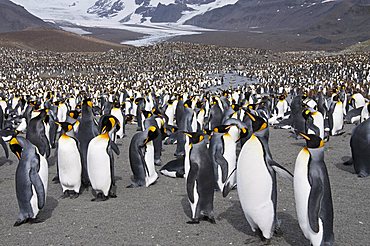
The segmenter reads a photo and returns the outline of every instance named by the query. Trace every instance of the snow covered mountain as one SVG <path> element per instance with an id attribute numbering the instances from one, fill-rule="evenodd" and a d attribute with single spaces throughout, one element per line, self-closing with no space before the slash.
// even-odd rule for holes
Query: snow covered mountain
<path id="1" fill-rule="evenodd" d="M 56 23 L 60 26 L 69 25 L 125 29 L 150 35 L 149 39 L 154 42 L 175 36 L 193 34 L 204 31 L 204 28 L 211 29 L 241 31 L 252 31 L 265 32 L 273 30 L 286 31 L 293 31 L 297 33 L 317 31 L 318 35 L 327 32 L 351 32 L 356 31 L 370 30 L 370 0 L 12 0 L 18 4 L 24 6 L 27 11 L 44 20 Z"/>

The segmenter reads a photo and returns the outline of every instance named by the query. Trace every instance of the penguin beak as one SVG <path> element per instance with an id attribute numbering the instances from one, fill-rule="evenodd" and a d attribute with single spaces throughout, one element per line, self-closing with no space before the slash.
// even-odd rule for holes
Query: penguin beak
<path id="1" fill-rule="evenodd" d="M 308 136 L 302 133 L 299 133 L 300 137 L 301 136 L 305 139 L 309 141 L 311 140 Z"/>
<path id="2" fill-rule="evenodd" d="M 245 113 L 250 117 L 252 121 L 256 121 L 255 117 L 251 114 L 248 112 Z"/>

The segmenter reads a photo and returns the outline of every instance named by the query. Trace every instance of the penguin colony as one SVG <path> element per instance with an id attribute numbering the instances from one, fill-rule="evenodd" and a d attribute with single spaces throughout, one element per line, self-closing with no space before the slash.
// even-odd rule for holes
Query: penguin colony
<path id="1" fill-rule="evenodd" d="M 114 156 L 120 154 L 117 142 L 125 136 L 125 124 L 136 124 L 137 132 L 131 139 L 128 155 L 133 178 L 126 188 L 147 187 L 160 181 L 156 166 L 162 166 L 161 155 L 163 145 L 176 144 L 175 159 L 160 168 L 160 173 L 166 176 L 185 179 L 184 187 L 191 210 L 190 224 L 198 224 L 202 219 L 216 224 L 213 208 L 214 192 L 220 191 L 225 198 L 232 189 L 236 189 L 244 215 L 253 232 L 263 241 L 269 242 L 274 234 L 282 234 L 277 213 L 277 174 L 292 181 L 299 225 L 304 235 L 312 245 L 334 245 L 333 220 L 334 216 L 329 174 L 326 168 L 324 153 L 325 142 L 343 133 L 343 123 L 356 124 L 351 139 L 352 159 L 344 164 L 353 166 L 359 178 L 370 175 L 370 123 L 369 119 L 370 73 L 369 56 L 356 54 L 332 56 L 313 54 L 298 58 L 288 53 L 283 61 L 264 62 L 264 57 L 270 51 L 217 48 L 210 45 L 204 59 L 198 54 L 184 55 L 186 50 L 202 50 L 203 46 L 184 44 L 162 44 L 147 48 L 135 48 L 119 52 L 109 52 L 97 55 L 90 54 L 88 59 L 83 54 L 57 54 L 45 52 L 30 52 L 1 48 L 1 57 L 5 62 L 0 71 L 1 100 L 0 104 L 1 144 L 7 156 L 9 147 L 19 160 L 15 176 L 15 187 L 19 208 L 19 215 L 14 225 L 37 222 L 37 214 L 45 206 L 48 184 L 48 158 L 53 148 L 57 153 L 57 172 L 53 180 L 61 185 L 61 197 L 74 199 L 91 187 L 93 192 L 92 201 L 103 201 L 116 197 L 115 168 Z M 297 156 L 293 174 L 274 160 L 269 148 L 269 127 L 289 129 L 296 138 L 306 140 L 306 145 Z M 223 88 L 224 80 L 209 76 L 228 72 L 255 79 L 256 83 Z M 155 60 L 162 61 L 149 66 Z M 146 57 L 147 52 L 155 55 Z"/>

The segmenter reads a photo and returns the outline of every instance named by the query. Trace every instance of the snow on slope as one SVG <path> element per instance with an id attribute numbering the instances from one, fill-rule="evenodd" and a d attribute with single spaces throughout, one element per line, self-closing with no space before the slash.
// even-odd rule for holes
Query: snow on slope
<path id="1" fill-rule="evenodd" d="M 217 0 L 213 3 L 205 5 L 190 5 L 195 10 L 184 14 L 181 20 L 176 23 L 158 23 L 154 24 L 150 22 L 150 18 L 146 18 L 143 22 L 143 16 L 135 13 L 136 9 L 143 5 L 143 3 L 137 4 L 135 0 L 123 0 L 124 6 L 122 10 L 111 16 L 105 17 L 101 17 L 97 14 L 89 14 L 89 9 L 94 6 L 97 0 L 12 0 L 18 4 L 24 6 L 26 10 L 46 21 L 58 23 L 66 23 L 66 25 L 60 24 L 63 29 L 74 32 L 78 34 L 83 34 L 82 30 L 78 28 L 70 28 L 71 24 L 79 26 L 109 28 L 114 28 L 127 30 L 142 33 L 147 35 L 145 38 L 135 41 L 126 42 L 129 44 L 138 45 L 147 45 L 162 41 L 176 36 L 183 35 L 196 34 L 206 29 L 189 26 L 180 25 L 185 21 L 208 10 L 220 7 L 238 1 L 236 0 Z M 174 3 L 174 0 L 151 0 L 146 7 L 156 7 L 159 3 L 167 5 Z M 105 1 L 105 6 L 113 6 L 109 1 Z M 123 18 L 127 21 L 122 23 Z M 114 3 L 115 0 L 110 1 Z"/>

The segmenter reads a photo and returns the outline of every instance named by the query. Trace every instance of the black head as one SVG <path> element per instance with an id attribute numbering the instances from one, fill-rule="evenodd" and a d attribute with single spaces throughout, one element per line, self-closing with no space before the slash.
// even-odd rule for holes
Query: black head
<path id="1" fill-rule="evenodd" d="M 85 98 L 83 101 L 82 105 L 84 106 L 85 105 L 91 108 L 93 107 L 93 103 L 91 99 L 89 98 Z"/>
<path id="2" fill-rule="evenodd" d="M 310 110 L 309 109 L 305 109 L 302 113 L 302 114 L 305 120 L 306 119 L 307 120 L 311 115 L 312 114 Z"/>
<path id="3" fill-rule="evenodd" d="M 144 142 L 144 145 L 151 141 L 155 139 L 159 136 L 159 131 L 157 127 L 155 126 L 150 126 L 148 129 L 148 135 Z"/>
<path id="4" fill-rule="evenodd" d="M 199 132 L 184 132 L 185 135 L 189 137 L 189 143 L 192 144 L 196 144 L 202 142 L 204 139 L 204 134 Z"/>
<path id="5" fill-rule="evenodd" d="M 213 131 L 216 133 L 227 133 L 231 127 L 231 125 L 221 125 L 219 126 L 214 128 Z"/>
<path id="6" fill-rule="evenodd" d="M 237 104 L 233 104 L 231 105 L 232 109 L 236 112 L 239 111 L 241 107 L 239 107 L 241 106 Z"/>
<path id="7" fill-rule="evenodd" d="M 21 159 L 22 152 L 23 148 L 22 147 L 18 141 L 16 137 L 13 137 L 10 141 L 9 143 L 11 151 L 16 155 L 18 159 Z"/>
<path id="8" fill-rule="evenodd" d="M 58 125 L 61 126 L 62 129 L 64 133 L 71 131 L 73 128 L 73 124 L 72 124 L 68 122 L 54 122 Z"/>
<path id="9" fill-rule="evenodd" d="M 115 127 L 116 127 L 118 131 L 120 128 L 120 124 L 116 117 L 115 117 L 111 115 L 104 115 L 101 120 L 101 134 L 107 133 L 109 132 Z"/>
<path id="10" fill-rule="evenodd" d="M 184 102 L 184 107 L 187 108 L 191 108 L 192 106 L 192 102 L 189 98 L 188 100 Z"/>
<path id="11" fill-rule="evenodd" d="M 268 126 L 267 122 L 261 117 L 256 115 L 254 115 L 248 112 L 245 113 L 249 116 L 248 117 L 252 120 L 252 126 L 253 132 L 261 131 L 262 130 L 266 129 Z"/>
<path id="12" fill-rule="evenodd" d="M 79 117 L 79 111 L 75 110 L 71 111 L 69 111 L 68 114 L 71 118 L 76 119 Z"/>
<path id="13" fill-rule="evenodd" d="M 324 141 L 318 136 L 313 134 L 309 134 L 299 133 L 299 135 L 303 137 L 306 141 L 307 147 L 312 149 L 324 147 Z"/>
<path id="14" fill-rule="evenodd" d="M 142 110 L 142 112 L 144 116 L 146 119 L 151 117 L 153 115 L 151 111 Z"/>

